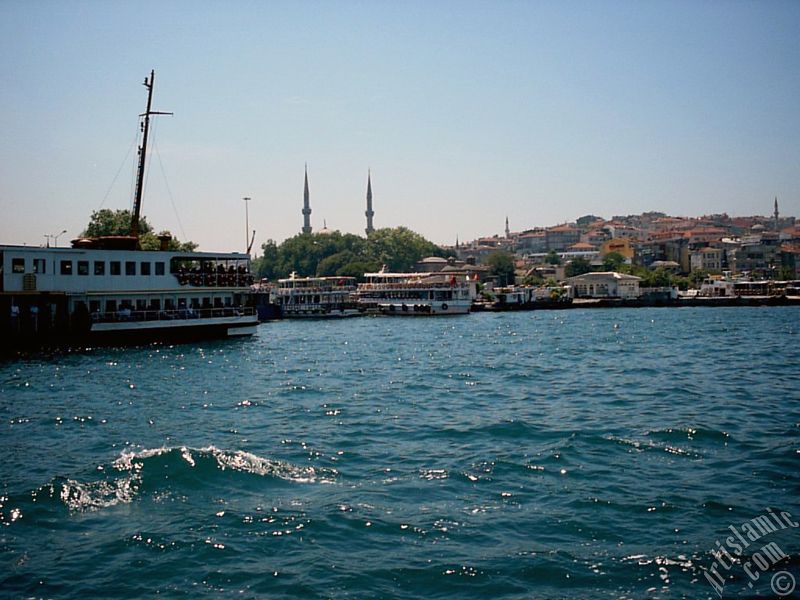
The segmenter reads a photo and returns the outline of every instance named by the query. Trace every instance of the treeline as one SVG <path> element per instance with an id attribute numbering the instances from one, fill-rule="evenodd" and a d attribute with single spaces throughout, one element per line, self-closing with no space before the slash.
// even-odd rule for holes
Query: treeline
<path id="1" fill-rule="evenodd" d="M 350 276 L 362 278 L 364 273 L 378 270 L 385 265 L 389 270 L 399 272 L 413 270 L 414 263 L 427 256 L 447 257 L 443 250 L 420 235 L 404 227 L 376 229 L 367 238 L 337 231 L 326 233 L 299 234 L 278 245 L 272 239 L 261 245 L 263 254 L 252 262 L 252 269 L 257 278 L 265 278 L 272 280 L 288 277 L 293 271 L 299 276 Z"/>

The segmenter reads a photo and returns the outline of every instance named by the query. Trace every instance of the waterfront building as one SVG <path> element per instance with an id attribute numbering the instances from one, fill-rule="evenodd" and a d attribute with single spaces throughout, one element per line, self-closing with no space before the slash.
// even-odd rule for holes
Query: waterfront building
<path id="1" fill-rule="evenodd" d="M 448 259 L 434 256 L 430 256 L 422 259 L 415 264 L 415 271 L 421 273 L 438 272 L 445 268 L 448 264 Z M 463 261 L 458 261 L 463 265 Z"/>
<path id="2" fill-rule="evenodd" d="M 635 299 L 640 296 L 639 286 L 641 277 L 613 272 L 591 272 L 568 278 L 567 282 L 570 287 L 570 296 L 574 298 L 610 298 Z"/>

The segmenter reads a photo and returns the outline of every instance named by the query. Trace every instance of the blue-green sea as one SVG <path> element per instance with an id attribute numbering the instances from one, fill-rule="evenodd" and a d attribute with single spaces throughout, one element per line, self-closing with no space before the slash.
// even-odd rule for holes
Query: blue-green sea
<path id="1" fill-rule="evenodd" d="M 438 318 L 369 317 L 336 321 L 264 322 L 254 338 L 189 345 L 107 348 L 26 357 L 0 363 L 0 597 L 9 598 L 637 598 L 798 597 L 789 587 L 800 575 L 800 515 L 800 308 L 610 309 L 490 313 Z M 736 553 L 726 538 L 763 515 L 776 525 Z"/>

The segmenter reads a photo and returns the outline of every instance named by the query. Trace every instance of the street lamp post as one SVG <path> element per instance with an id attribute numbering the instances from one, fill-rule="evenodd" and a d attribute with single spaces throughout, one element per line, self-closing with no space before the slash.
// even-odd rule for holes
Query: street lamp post
<path id="1" fill-rule="evenodd" d="M 246 251 L 249 247 L 249 241 L 250 237 L 249 230 L 249 201 L 252 199 L 249 197 L 244 197 L 243 200 L 245 202 L 246 216 L 246 237 L 245 239 L 246 245 L 245 244 Z"/>
<path id="2" fill-rule="evenodd" d="M 50 240 L 53 239 L 54 247 L 58 247 L 58 238 L 62 235 L 67 232 L 66 228 L 57 234 L 45 234 L 44 236 L 47 241 L 47 247 L 50 248 Z"/>

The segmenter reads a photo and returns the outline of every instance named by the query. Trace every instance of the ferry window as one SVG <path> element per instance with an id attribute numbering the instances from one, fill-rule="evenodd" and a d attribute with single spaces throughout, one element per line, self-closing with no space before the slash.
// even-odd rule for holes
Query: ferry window
<path id="1" fill-rule="evenodd" d="M 77 269 L 78 275 L 87 276 L 89 273 L 89 262 L 87 261 L 78 261 L 78 264 Z"/>
<path id="2" fill-rule="evenodd" d="M 149 276 L 151 273 L 151 263 L 149 262 L 141 262 L 140 265 L 140 274 L 144 276 Z"/>
<path id="3" fill-rule="evenodd" d="M 134 261 L 126 261 L 125 264 L 125 268 L 126 276 L 135 276 L 136 274 L 136 262 Z"/>
<path id="4" fill-rule="evenodd" d="M 155 275 L 159 276 L 163 276 L 165 273 L 165 263 L 163 262 L 156 262 L 155 265 Z"/>
<path id="5" fill-rule="evenodd" d="M 33 260 L 34 273 L 39 273 L 44 274 L 46 271 L 46 263 L 45 259 L 37 259 L 39 258 Z"/>
<path id="6" fill-rule="evenodd" d="M 165 310 L 174 310 L 175 308 L 174 300 L 172 298 L 168 298 L 164 300 L 164 306 Z"/>
<path id="7" fill-rule="evenodd" d="M 146 300 L 142 299 L 137 299 L 136 302 L 136 310 L 138 311 L 142 311 L 146 310 Z"/>
<path id="8" fill-rule="evenodd" d="M 103 261 L 95 261 L 94 264 L 94 274 L 97 275 L 104 275 L 105 271 L 105 262 Z"/>
<path id="9" fill-rule="evenodd" d="M 121 273 L 121 263 L 118 261 L 111 261 L 110 264 L 110 271 L 111 275 L 120 275 Z"/>
<path id="10" fill-rule="evenodd" d="M 107 300 L 106 303 L 106 311 L 111 313 L 116 312 L 117 308 L 117 304 L 116 300 Z"/>
<path id="11" fill-rule="evenodd" d="M 100 302 L 97 300 L 90 300 L 89 305 L 89 309 L 90 313 L 94 314 L 100 312 Z"/>
<path id="12" fill-rule="evenodd" d="M 72 275 L 72 262 L 68 260 L 62 260 L 60 264 L 60 271 L 61 275 Z"/>
<path id="13" fill-rule="evenodd" d="M 25 262 L 24 258 L 12 258 L 12 273 L 25 273 Z"/>

